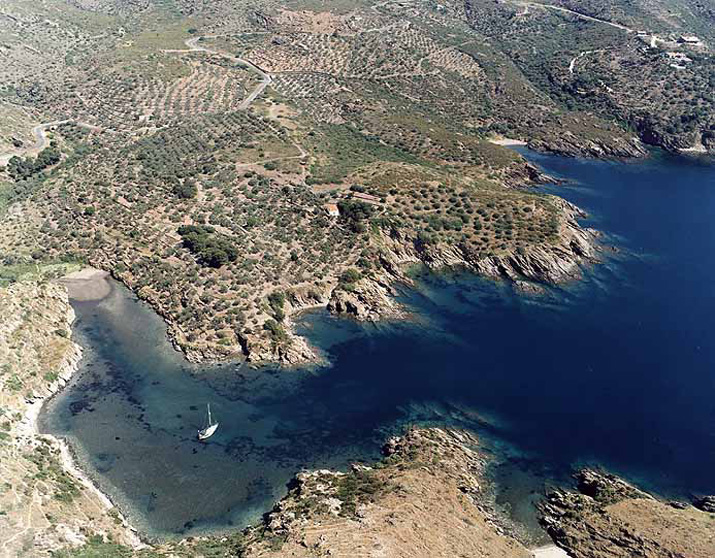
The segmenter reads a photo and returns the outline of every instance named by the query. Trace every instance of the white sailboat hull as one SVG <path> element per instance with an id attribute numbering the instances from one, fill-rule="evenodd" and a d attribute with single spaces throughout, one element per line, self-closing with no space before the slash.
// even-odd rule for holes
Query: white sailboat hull
<path id="1" fill-rule="evenodd" d="M 216 423 L 211 425 L 204 429 L 198 431 L 198 439 L 203 440 L 207 439 L 213 435 L 217 429 L 220 423 Z"/>

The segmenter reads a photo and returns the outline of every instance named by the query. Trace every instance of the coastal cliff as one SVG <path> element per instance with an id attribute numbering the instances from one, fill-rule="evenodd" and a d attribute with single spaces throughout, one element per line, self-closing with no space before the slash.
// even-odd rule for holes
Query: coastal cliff
<path id="1" fill-rule="evenodd" d="M 512 282 L 518 288 L 525 290 L 539 290 L 541 285 L 555 285 L 579 278 L 581 274 L 581 265 L 598 261 L 597 233 L 580 225 L 577 220 L 587 216 L 583 211 L 566 200 L 552 196 L 551 201 L 558 209 L 558 232 L 554 241 L 538 244 L 521 249 L 507 250 L 486 257 L 467 243 L 448 244 L 444 243 L 427 244 L 417 235 L 394 230 L 383 232 L 375 241 L 379 249 L 372 272 L 352 285 L 350 290 L 339 288 L 334 289 L 327 307 L 329 311 L 337 315 L 347 315 L 360 320 L 372 321 L 384 318 L 403 317 L 407 312 L 394 300 L 394 284 L 399 283 L 410 285 L 413 281 L 404 273 L 405 267 L 420 264 L 435 272 L 447 270 L 467 270 L 486 278 Z"/>
<path id="2" fill-rule="evenodd" d="M 558 155 L 572 157 L 589 157 L 603 159 L 626 159 L 646 157 L 648 153 L 644 145 L 637 137 L 608 137 L 607 139 L 594 137 L 579 137 L 572 132 L 565 130 L 557 134 L 553 134 L 549 136 L 531 139 L 528 143 L 528 147 L 537 151 L 552 153 Z"/>

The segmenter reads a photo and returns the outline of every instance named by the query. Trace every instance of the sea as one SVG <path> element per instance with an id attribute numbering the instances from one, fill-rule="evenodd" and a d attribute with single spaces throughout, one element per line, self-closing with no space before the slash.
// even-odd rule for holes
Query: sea
<path id="1" fill-rule="evenodd" d="M 482 279 L 467 273 L 435 273 L 415 269 L 415 285 L 401 288 L 399 298 L 413 316 L 407 321 L 363 324 L 315 310 L 301 316 L 298 328 L 324 355 L 330 366 L 291 369 L 251 367 L 241 362 L 207 366 L 191 365 L 168 343 L 165 322 L 117 282 L 107 299 L 73 303 L 77 316 L 73 336 L 85 349 L 79 371 L 64 391 L 46 404 L 40 418 L 41 430 L 66 438 L 83 469 L 148 538 L 165 539 L 242 527 L 258 521 L 286 492 L 291 478 L 301 470 L 319 468 L 345 470 L 352 462 L 375 462 L 385 441 L 412 425 L 451 426 L 472 429 L 482 442 L 494 491 L 494 506 L 540 539 L 534 504 L 553 486 L 568 486 L 579 466 L 603 467 L 664 498 L 686 500 L 695 495 L 715 494 L 715 217 L 715 166 L 711 159 L 654 153 L 646 161 L 628 162 L 582 160 L 521 152 L 559 182 L 539 189 L 569 200 L 589 213 L 582 225 L 601 231 L 601 262 L 584 266 L 581 280 L 533 294 L 517 293 L 510 284 Z M 195 439 L 209 405 L 220 424 L 217 433 L 204 444 Z"/>

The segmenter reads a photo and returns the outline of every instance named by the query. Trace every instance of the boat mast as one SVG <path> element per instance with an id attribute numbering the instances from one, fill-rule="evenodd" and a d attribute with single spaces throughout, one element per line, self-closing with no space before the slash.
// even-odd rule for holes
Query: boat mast
<path id="1" fill-rule="evenodd" d="M 208 426 L 211 426 L 212 422 L 211 417 L 210 407 L 210 403 L 207 404 L 208 412 Z"/>

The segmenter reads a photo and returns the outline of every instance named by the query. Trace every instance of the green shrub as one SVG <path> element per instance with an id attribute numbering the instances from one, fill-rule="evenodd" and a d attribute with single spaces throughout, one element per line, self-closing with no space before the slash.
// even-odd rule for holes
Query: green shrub
<path id="1" fill-rule="evenodd" d="M 374 206 L 357 200 L 341 200 L 338 204 L 341 219 L 347 222 L 351 230 L 358 233 L 364 232 L 366 229 L 364 222 L 370 219 L 374 213 Z"/>
<path id="2" fill-rule="evenodd" d="M 175 195 L 181 199 L 187 199 L 194 198 L 197 194 L 198 190 L 195 180 L 187 179 L 182 182 L 178 182 L 174 185 L 172 189 Z"/>
<path id="3" fill-rule="evenodd" d="M 207 226 L 186 225 L 179 227 L 178 232 L 182 238 L 184 246 L 196 256 L 202 265 L 210 267 L 218 268 L 229 262 L 237 260 L 238 252 L 228 239 L 217 234 L 213 227 Z"/>
<path id="4" fill-rule="evenodd" d="M 24 158 L 15 156 L 10 159 L 7 165 L 7 173 L 16 181 L 24 180 L 40 172 L 46 168 L 59 162 L 60 160 L 60 153 L 53 145 L 42 150 L 35 159 L 28 157 Z"/>
<path id="5" fill-rule="evenodd" d="M 275 319 L 280 322 L 284 319 L 285 315 L 283 307 L 285 302 L 285 293 L 278 291 L 272 293 L 268 295 L 268 301 L 273 313 Z"/>

